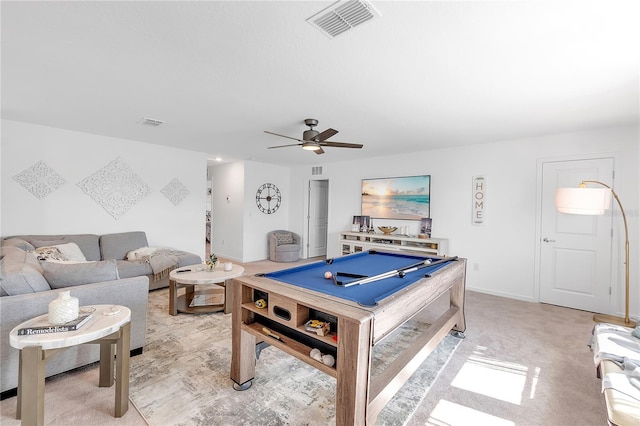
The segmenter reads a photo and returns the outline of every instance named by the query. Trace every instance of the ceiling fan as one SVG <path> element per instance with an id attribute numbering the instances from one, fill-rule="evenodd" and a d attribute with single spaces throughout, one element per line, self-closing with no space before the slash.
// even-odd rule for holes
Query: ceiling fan
<path id="1" fill-rule="evenodd" d="M 304 121 L 305 125 L 310 126 L 309 130 L 304 131 L 302 140 L 300 139 L 271 132 L 265 131 L 266 133 L 295 140 L 301 143 L 268 147 L 268 149 L 295 146 L 302 146 L 303 149 L 313 151 L 317 154 L 323 154 L 324 152 L 323 147 L 352 148 L 362 148 L 363 144 L 359 144 L 340 142 L 333 142 L 326 140 L 338 133 L 338 131 L 330 128 L 322 132 L 312 129 L 318 124 L 318 120 L 314 119 L 305 119 Z"/>

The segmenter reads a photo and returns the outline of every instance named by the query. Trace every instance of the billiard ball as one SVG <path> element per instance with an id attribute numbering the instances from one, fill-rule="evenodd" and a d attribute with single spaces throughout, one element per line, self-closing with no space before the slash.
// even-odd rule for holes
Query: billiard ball
<path id="1" fill-rule="evenodd" d="M 332 355 L 328 354 L 324 355 L 322 355 L 322 363 L 329 367 L 332 367 L 335 363 L 335 359 Z"/>
<path id="2" fill-rule="evenodd" d="M 326 271 L 324 274 L 324 278 L 327 279 L 331 279 L 333 276 L 331 271 Z"/>
<path id="3" fill-rule="evenodd" d="M 320 350 L 316 348 L 315 348 L 311 350 L 310 355 L 311 358 L 317 361 L 322 362 L 322 355 Z"/>
<path id="4" fill-rule="evenodd" d="M 260 309 L 266 308 L 267 306 L 267 304 L 265 300 L 263 299 L 259 299 L 255 301 L 255 306 Z"/>

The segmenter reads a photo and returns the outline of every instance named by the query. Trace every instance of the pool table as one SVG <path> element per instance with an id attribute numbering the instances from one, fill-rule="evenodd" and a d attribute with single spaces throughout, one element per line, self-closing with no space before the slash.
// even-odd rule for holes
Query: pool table
<path id="1" fill-rule="evenodd" d="M 455 332 L 461 337 L 465 329 L 464 304 L 466 260 L 459 258 L 445 258 L 384 251 L 368 251 L 307 264 L 270 273 L 234 278 L 231 283 L 233 293 L 231 378 L 237 390 L 249 388 L 255 375 L 256 356 L 267 343 L 336 378 L 336 425 L 374 424 L 379 412 L 448 333 Z M 427 328 L 378 377 L 371 377 L 371 356 L 375 345 L 448 291 L 450 307 Z M 335 365 L 326 365 L 311 358 L 310 350 L 317 347 L 324 354 L 333 354 Z M 320 333 L 308 330 L 305 325 L 310 319 L 328 323 L 328 330 Z M 375 276 L 371 283 L 344 285 Z M 415 266 L 406 273 L 393 273 L 411 266 Z M 331 272 L 332 278 L 325 278 L 325 272 Z M 389 271 L 388 277 L 379 277 Z"/>

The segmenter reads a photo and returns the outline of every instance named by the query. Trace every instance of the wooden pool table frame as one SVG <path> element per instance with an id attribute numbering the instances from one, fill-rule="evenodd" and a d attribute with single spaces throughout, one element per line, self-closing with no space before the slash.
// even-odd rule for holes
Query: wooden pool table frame
<path id="1" fill-rule="evenodd" d="M 237 388 L 250 386 L 255 375 L 257 344 L 265 342 L 336 378 L 336 425 L 374 424 L 378 414 L 446 335 L 453 330 L 461 333 L 465 331 L 464 302 L 466 271 L 466 259 L 457 259 L 428 277 L 421 279 L 381 301 L 377 306 L 369 307 L 264 277 L 244 276 L 233 279 L 232 356 L 230 377 Z M 371 377 L 371 360 L 373 347 L 386 336 L 423 310 L 446 292 L 450 293 L 450 307 L 436 320 L 377 377 Z M 333 341 L 333 335 L 318 336 L 306 331 L 303 324 L 309 319 L 310 310 L 317 310 L 336 318 L 338 341 Z M 313 345 L 309 344 L 308 337 L 324 346 L 335 347 L 336 365 L 329 367 L 309 357 Z M 267 293 L 268 308 L 259 309 L 254 304 L 256 292 Z M 265 321 L 280 340 L 264 335 Z M 291 318 L 283 317 L 282 312 L 288 312 Z M 302 334 L 306 339 L 296 338 Z"/>

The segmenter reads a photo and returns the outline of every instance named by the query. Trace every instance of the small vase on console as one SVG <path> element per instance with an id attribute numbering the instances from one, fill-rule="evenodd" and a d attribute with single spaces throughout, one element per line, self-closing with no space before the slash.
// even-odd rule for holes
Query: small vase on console
<path id="1" fill-rule="evenodd" d="M 79 312 L 79 303 L 78 298 L 72 297 L 71 298 L 70 291 L 63 291 L 58 294 L 58 297 L 49 303 L 48 308 L 48 320 L 51 325 L 61 325 L 78 318 Z"/>

